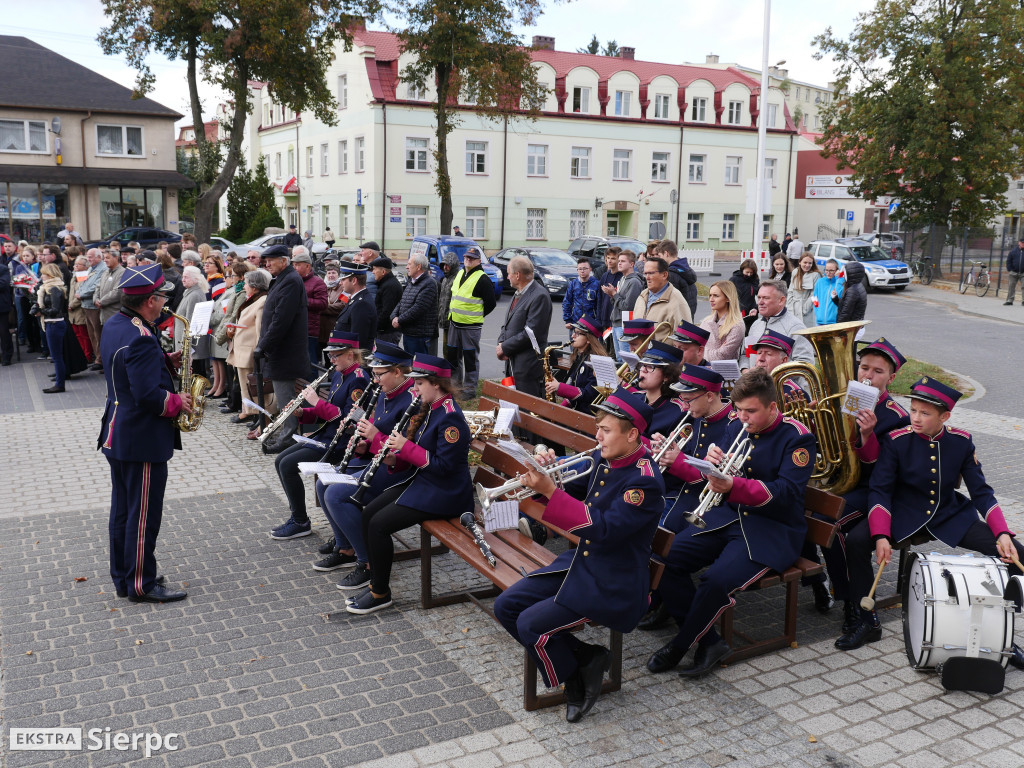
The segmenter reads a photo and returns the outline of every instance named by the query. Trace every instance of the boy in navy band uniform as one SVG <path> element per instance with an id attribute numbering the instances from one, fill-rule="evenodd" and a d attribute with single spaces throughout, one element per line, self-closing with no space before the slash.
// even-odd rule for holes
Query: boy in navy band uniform
<path id="1" fill-rule="evenodd" d="M 806 533 L 802 502 L 816 456 L 815 438 L 805 426 L 779 413 L 775 384 L 766 372 L 753 368 L 740 377 L 730 396 L 738 418 L 727 429 L 722 445 L 708 450 L 707 460 L 719 465 L 741 431 L 751 442 L 754 450 L 736 475 L 725 478 L 708 477 L 708 489 L 721 494 L 723 503 L 708 510 L 704 516 L 705 528 L 690 526 L 675 535 L 659 590 L 668 611 L 680 627 L 678 635 L 651 656 L 647 669 L 656 673 L 674 669 L 693 644 L 699 643 L 693 664 L 679 674 L 697 678 L 709 672 L 731 650 L 712 627 L 723 611 L 734 604 L 733 596 L 771 570 L 783 571 L 797 561 Z M 707 567 L 695 588 L 691 575 Z"/>
<path id="2" fill-rule="evenodd" d="M 193 412 L 190 394 L 176 394 L 171 369 L 180 363 L 180 352 L 169 356 L 162 351 L 156 323 L 174 286 L 166 282 L 159 265 L 127 268 L 117 288 L 123 292 L 122 309 L 105 323 L 100 347 L 107 387 L 107 398 L 97 445 L 110 464 L 112 487 L 109 525 L 110 571 L 118 597 L 126 597 L 134 602 L 167 602 L 185 599 L 187 592 L 165 588 L 162 577 L 158 577 L 154 552 L 162 518 L 162 506 L 167 477 L 167 462 L 182 444 L 175 420 L 183 412 Z"/>
<path id="3" fill-rule="evenodd" d="M 891 560 L 892 546 L 917 534 L 1003 560 L 1012 575 L 1020 574 L 1011 557 L 1024 555 L 1024 550 L 1014 539 L 991 487 L 986 482 L 970 432 L 945 425 L 962 393 L 927 376 L 914 384 L 911 390 L 910 426 L 892 431 L 883 440 L 870 482 L 868 519 L 858 524 L 847 538 L 851 599 L 857 602 L 868 593 L 872 581 L 871 550 L 879 564 Z M 862 622 L 854 631 L 838 639 L 835 647 L 848 651 L 881 638 L 881 629 L 876 612 L 862 610 Z M 1024 669 L 1024 652 L 1014 643 L 1010 664 Z M 960 477 L 970 498 L 955 490 Z"/>
<path id="4" fill-rule="evenodd" d="M 709 367 L 709 363 L 704 357 L 706 345 L 710 337 L 710 332 L 690 322 L 682 321 L 667 341 L 683 352 L 683 362 L 687 364 Z"/>
<path id="5" fill-rule="evenodd" d="M 577 722 L 591 709 L 599 696 L 604 672 L 609 663 L 609 652 L 604 647 L 582 643 L 569 630 L 590 620 L 622 633 L 632 631 L 648 608 L 651 545 L 663 506 L 664 484 L 640 438 L 652 412 L 642 396 L 620 388 L 599 405 L 597 440 L 601 447 L 593 452 L 594 470 L 557 490 L 551 476 L 532 470 L 521 477 L 525 485 L 549 499 L 541 519 L 580 536 L 578 547 L 562 553 L 553 563 L 530 574 L 499 595 L 494 606 L 495 617 L 534 658 L 548 688 L 564 682 L 568 722 Z"/>

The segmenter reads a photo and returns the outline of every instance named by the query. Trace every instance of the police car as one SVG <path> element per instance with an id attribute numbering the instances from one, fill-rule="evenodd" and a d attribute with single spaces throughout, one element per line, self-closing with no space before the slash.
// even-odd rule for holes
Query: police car
<path id="1" fill-rule="evenodd" d="M 907 264 L 891 257 L 878 247 L 864 241 L 853 239 L 846 239 L 842 241 L 828 240 L 810 242 L 806 249 L 812 253 L 820 271 L 824 272 L 824 266 L 829 259 L 835 260 L 842 269 L 846 262 L 855 260 L 861 263 L 865 270 L 868 287 L 879 288 L 894 288 L 898 291 L 904 290 L 910 282 L 911 270 Z"/>

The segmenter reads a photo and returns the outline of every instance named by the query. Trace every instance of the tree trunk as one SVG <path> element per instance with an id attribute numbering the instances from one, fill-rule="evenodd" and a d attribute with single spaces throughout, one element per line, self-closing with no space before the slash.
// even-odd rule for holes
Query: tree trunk
<path id="1" fill-rule="evenodd" d="M 447 139 L 451 131 L 448 100 L 448 91 L 451 80 L 451 67 L 439 66 L 437 70 L 437 100 L 436 113 L 438 149 L 436 159 L 437 165 L 435 186 L 441 201 L 440 224 L 440 234 L 446 235 L 451 233 L 453 214 L 451 192 L 451 179 L 448 168 Z"/>

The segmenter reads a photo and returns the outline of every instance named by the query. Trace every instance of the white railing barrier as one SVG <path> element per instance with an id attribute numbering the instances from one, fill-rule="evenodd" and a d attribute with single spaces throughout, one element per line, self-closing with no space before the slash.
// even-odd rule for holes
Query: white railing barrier
<path id="1" fill-rule="evenodd" d="M 749 250 L 741 252 L 741 260 L 752 259 L 758 264 L 759 273 L 762 277 L 771 272 L 771 259 L 769 251 L 758 251 Z"/>
<path id="2" fill-rule="evenodd" d="M 679 256 L 685 256 L 687 259 L 691 268 L 696 272 L 700 272 L 709 273 L 714 271 L 715 257 L 715 251 L 711 249 L 683 250 L 679 252 Z"/>

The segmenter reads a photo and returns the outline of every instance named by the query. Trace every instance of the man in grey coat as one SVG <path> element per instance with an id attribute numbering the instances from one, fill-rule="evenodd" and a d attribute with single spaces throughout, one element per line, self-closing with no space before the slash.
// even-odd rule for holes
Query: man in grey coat
<path id="1" fill-rule="evenodd" d="M 516 256 L 510 260 L 507 269 L 509 282 L 516 289 L 498 339 L 496 350 L 497 358 L 506 362 L 506 375 L 513 376 L 517 390 L 539 397 L 544 397 L 544 372 L 541 354 L 547 344 L 552 308 L 552 303 L 549 293 L 534 278 L 533 264 L 526 256 Z M 536 350 L 526 330 L 531 329 L 536 339 Z"/>
<path id="2" fill-rule="evenodd" d="M 117 252 L 111 251 L 104 255 L 103 260 L 107 269 L 96 284 L 93 296 L 94 306 L 100 310 L 100 337 L 102 342 L 102 328 L 112 317 L 118 313 L 121 307 L 123 293 L 118 287 L 126 269 L 120 264 Z M 102 373 L 102 362 L 97 346 L 97 358 L 92 369 Z"/>
<path id="3" fill-rule="evenodd" d="M 786 310 L 787 285 L 781 280 L 766 280 L 761 282 L 757 295 L 758 316 L 751 325 L 740 353 L 739 367 L 743 370 L 755 365 L 747 355 L 748 350 L 761 338 L 768 329 L 778 332 L 795 339 L 795 344 L 790 359 L 813 363 L 815 359 L 814 352 L 808 340 L 802 336 L 795 335 L 795 331 L 807 328 L 800 318 Z"/>

